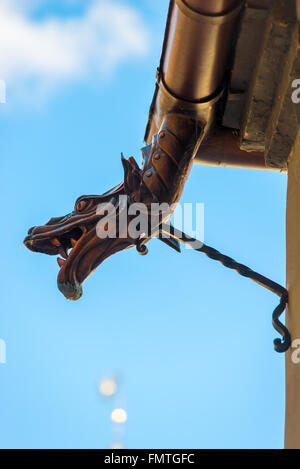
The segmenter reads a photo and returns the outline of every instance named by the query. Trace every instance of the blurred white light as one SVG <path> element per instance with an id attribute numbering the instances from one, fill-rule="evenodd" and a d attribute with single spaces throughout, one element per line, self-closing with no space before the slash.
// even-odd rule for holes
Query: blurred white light
<path id="1" fill-rule="evenodd" d="M 125 423 L 127 420 L 127 414 L 125 410 L 121 408 L 117 408 L 113 410 L 111 414 L 111 420 L 116 423 L 121 424 Z"/>
<path id="2" fill-rule="evenodd" d="M 115 380 L 116 379 L 110 378 L 104 378 L 106 379 L 102 379 L 99 385 L 99 392 L 104 396 L 110 397 L 111 396 L 115 394 L 117 390 L 117 384 Z"/>
<path id="3" fill-rule="evenodd" d="M 122 443 L 120 443 L 116 442 L 112 444 L 111 449 L 124 449 L 124 447 Z"/>

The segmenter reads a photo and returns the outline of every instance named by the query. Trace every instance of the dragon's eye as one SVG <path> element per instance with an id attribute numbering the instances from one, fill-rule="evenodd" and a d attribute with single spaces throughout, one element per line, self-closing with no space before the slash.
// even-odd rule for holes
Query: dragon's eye
<path id="1" fill-rule="evenodd" d="M 93 206 L 93 199 L 86 197 L 88 198 L 80 198 L 76 201 L 75 206 L 75 212 L 80 212 L 88 210 Z"/>
<path id="2" fill-rule="evenodd" d="M 77 202 L 75 206 L 75 210 L 78 212 L 82 211 L 88 204 L 86 201 L 82 200 L 78 202 Z"/>

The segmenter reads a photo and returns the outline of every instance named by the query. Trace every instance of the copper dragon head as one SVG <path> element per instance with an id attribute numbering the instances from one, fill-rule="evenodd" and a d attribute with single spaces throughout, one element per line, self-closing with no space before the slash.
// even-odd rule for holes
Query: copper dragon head
<path id="1" fill-rule="evenodd" d="M 100 196 L 96 195 L 81 196 L 77 199 L 73 211 L 62 217 L 52 218 L 44 225 L 30 228 L 24 242 L 25 246 L 32 251 L 59 256 L 57 260 L 60 268 L 57 280 L 59 290 L 69 299 L 78 300 L 82 294 L 82 283 L 106 258 L 119 251 L 135 246 L 141 254 L 146 253 L 147 249 L 145 243 L 154 236 L 159 236 L 160 224 L 169 218 L 181 194 L 192 160 L 192 153 L 176 135 L 166 126 L 153 138 L 152 144 L 142 149 L 143 157 L 143 165 L 141 170 L 134 158 L 122 159 L 124 170 L 124 181 L 116 187 Z M 139 223 L 150 228 L 138 234 L 130 229 L 130 222 L 133 218 L 133 204 L 142 205 Z M 165 211 L 159 211 L 159 215 L 153 225 L 153 212 L 152 205 L 159 203 L 167 203 L 170 209 Z M 180 251 L 178 244 L 175 240 L 164 238 L 163 242 Z M 113 224 L 113 233 L 109 232 L 111 219 L 114 217 Z M 149 222 L 151 216 L 151 229 Z"/>

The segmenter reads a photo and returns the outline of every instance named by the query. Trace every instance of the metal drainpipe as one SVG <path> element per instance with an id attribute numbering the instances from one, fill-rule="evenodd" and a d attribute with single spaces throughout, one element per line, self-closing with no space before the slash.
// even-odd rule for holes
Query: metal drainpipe
<path id="1" fill-rule="evenodd" d="M 162 79 L 169 90 L 179 98 L 190 101 L 207 99 L 221 89 L 227 62 L 232 43 L 234 29 L 241 2 L 236 0 L 205 1 L 201 0 L 176 0 L 173 8 L 162 66 Z"/>
<path id="2" fill-rule="evenodd" d="M 238 0 L 171 0 L 169 10 L 166 30 L 160 65 L 157 77 L 157 87 L 151 107 L 145 138 L 146 143 L 150 143 L 154 134 L 158 131 L 164 117 L 170 113 L 185 114 L 201 122 L 207 131 L 215 120 L 216 114 L 216 104 L 222 94 L 223 82 L 234 37 L 235 30 L 244 1 Z"/>

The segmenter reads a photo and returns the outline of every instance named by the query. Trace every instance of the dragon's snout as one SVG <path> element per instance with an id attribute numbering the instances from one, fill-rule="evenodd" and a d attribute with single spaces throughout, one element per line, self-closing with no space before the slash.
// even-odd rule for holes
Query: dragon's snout
<path id="1" fill-rule="evenodd" d="M 58 282 L 58 287 L 59 289 L 67 299 L 74 300 L 78 300 L 82 295 L 82 289 L 81 285 L 77 284 L 74 285 L 69 282 Z"/>
<path id="2" fill-rule="evenodd" d="M 82 196 L 76 202 L 74 211 L 62 217 L 52 218 L 44 225 L 30 228 L 24 242 L 25 246 L 32 251 L 44 253 L 51 255 L 58 255 L 57 261 L 60 269 L 58 275 L 57 281 L 59 290 L 63 293 L 65 297 L 72 300 L 76 300 L 80 298 L 82 294 L 82 289 L 81 284 L 87 277 L 102 261 L 113 253 L 127 247 L 132 243 L 127 239 L 103 239 L 98 237 L 97 230 L 97 224 L 103 215 L 99 215 L 97 209 L 100 203 L 106 203 L 109 201 L 117 205 L 117 199 L 116 195 L 124 193 L 123 186 L 118 186 L 102 196 Z"/>
<path id="3" fill-rule="evenodd" d="M 192 164 L 193 149 L 198 140 L 199 130 L 193 119 L 169 115 L 162 125 L 161 130 L 153 139 L 152 144 L 142 149 L 143 165 L 140 169 L 134 158 L 125 159 L 122 154 L 121 159 L 124 171 L 124 181 L 103 195 L 82 196 L 77 199 L 73 211 L 65 216 L 50 219 L 45 225 L 32 227 L 24 241 L 25 246 L 33 251 L 59 256 L 57 261 L 60 268 L 57 280 L 60 291 L 69 299 L 76 300 L 82 295 L 81 284 L 106 258 L 119 251 L 135 246 L 141 254 L 146 252 L 144 244 L 153 236 L 159 235 L 161 224 L 171 216 L 174 207 L 180 198 L 186 179 Z M 181 127 L 183 119 L 185 132 L 181 131 L 179 139 L 167 126 L 178 126 L 178 120 Z M 174 240 L 163 239 L 161 240 L 178 251 L 180 246 Z M 113 217 L 114 221 L 114 235 L 107 235 L 107 226 Z M 167 205 L 169 209 L 152 208 L 152 204 L 160 206 Z M 144 207 L 133 207 L 135 203 Z M 161 209 L 163 214 L 156 216 Z M 152 218 L 157 221 L 152 225 Z M 138 220 L 133 220 L 136 214 Z M 136 212 L 140 212 L 140 219 Z M 132 220 L 134 226 L 130 226 Z"/>

